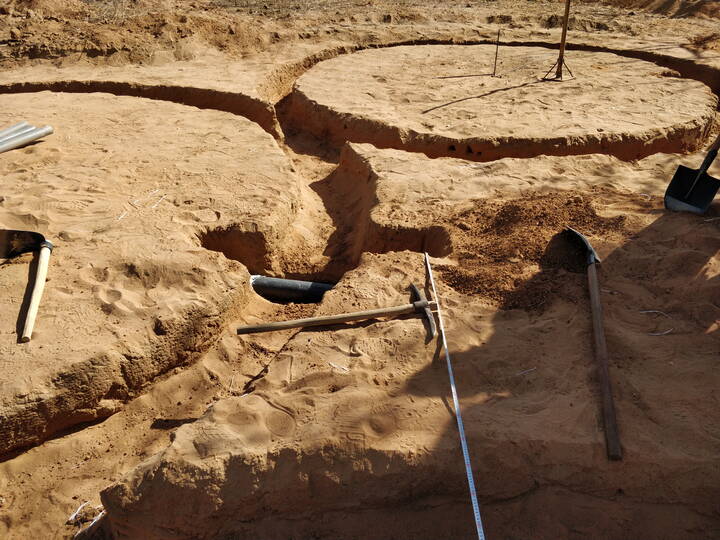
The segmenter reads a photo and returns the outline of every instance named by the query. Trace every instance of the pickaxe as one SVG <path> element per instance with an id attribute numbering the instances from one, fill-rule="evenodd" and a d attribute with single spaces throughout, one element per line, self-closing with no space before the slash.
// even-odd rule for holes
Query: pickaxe
<path id="1" fill-rule="evenodd" d="M 333 315 L 275 322 L 257 325 L 240 326 L 237 330 L 237 334 L 245 334 L 267 332 L 288 329 L 339 324 L 376 318 L 396 316 L 416 312 L 422 313 L 428 321 L 430 338 L 434 338 L 437 332 L 434 317 L 431 310 L 437 307 L 436 302 L 427 299 L 422 291 L 412 283 L 411 285 L 413 302 L 406 305 Z"/>
<path id="2" fill-rule="evenodd" d="M 0 258 L 5 259 L 12 258 L 26 252 L 31 252 L 39 249 L 38 265 L 33 289 L 28 310 L 26 316 L 21 341 L 26 342 L 30 341 L 40 301 L 44 290 L 50 254 L 54 246 L 41 234 L 36 232 L 13 230 L 0 230 Z"/>

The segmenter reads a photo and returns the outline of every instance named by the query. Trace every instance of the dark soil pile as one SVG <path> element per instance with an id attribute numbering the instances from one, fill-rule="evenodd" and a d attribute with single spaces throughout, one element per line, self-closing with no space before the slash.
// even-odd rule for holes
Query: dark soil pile
<path id="1" fill-rule="evenodd" d="M 606 190 L 595 190 L 584 194 L 573 191 L 545 194 L 535 194 L 507 201 L 477 200 L 472 208 L 463 210 L 449 219 L 457 266 L 441 266 L 440 270 L 444 281 L 463 294 L 484 296 L 498 304 L 501 309 L 542 310 L 553 296 L 562 293 L 563 283 L 580 280 L 566 273 L 580 273 L 586 268 L 583 250 L 564 231 L 569 226 L 590 237 L 627 236 L 625 216 L 606 218 L 598 215 L 596 208 L 601 208 Z"/>

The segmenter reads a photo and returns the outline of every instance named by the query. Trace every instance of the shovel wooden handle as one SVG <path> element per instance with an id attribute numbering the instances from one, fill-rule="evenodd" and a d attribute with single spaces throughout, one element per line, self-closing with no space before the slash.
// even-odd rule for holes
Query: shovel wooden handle
<path id="1" fill-rule="evenodd" d="M 237 334 L 244 334 L 266 332 L 296 328 L 315 326 L 322 326 L 370 319 L 379 317 L 396 316 L 424 310 L 427 307 L 433 310 L 437 305 L 435 301 L 421 300 L 412 303 L 394 307 L 384 308 L 327 316 L 316 317 L 269 323 L 258 325 L 241 326 L 237 328 Z"/>
<path id="2" fill-rule="evenodd" d="M 31 338 L 41 298 L 44 290 L 52 244 L 46 241 L 41 244 L 35 281 L 29 305 L 21 338 L 21 342 L 28 342 Z"/>
<path id="3" fill-rule="evenodd" d="M 587 267 L 593 324 L 595 351 L 595 355 L 597 363 L 597 370 L 601 393 L 604 425 L 608 458 L 612 460 L 622 460 L 622 450 L 620 442 L 608 366 L 608 354 L 603 322 L 603 314 L 600 299 L 600 290 L 596 266 L 594 262 Z"/>

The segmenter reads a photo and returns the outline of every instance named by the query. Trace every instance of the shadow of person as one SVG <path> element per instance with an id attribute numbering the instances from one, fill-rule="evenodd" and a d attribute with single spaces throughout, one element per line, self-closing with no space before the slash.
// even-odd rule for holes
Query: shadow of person
<path id="1" fill-rule="evenodd" d="M 603 259 L 599 275 L 612 383 L 624 457 L 622 462 L 607 461 L 594 356 L 591 316 L 583 254 L 560 234 L 552 238 L 539 261 L 540 270 L 503 299 L 499 310 L 484 310 L 482 299 L 464 297 L 440 283 L 450 349 L 474 475 L 489 536 L 497 538 L 697 538 L 720 527 L 718 514 L 702 514 L 708 499 L 720 497 L 719 434 L 720 411 L 717 405 L 720 302 L 720 232 L 717 221 L 656 210 L 660 217 L 620 244 L 591 234 L 588 238 Z M 473 538 L 472 516 L 455 418 L 447 402 L 450 393 L 445 363 L 442 356 L 408 378 L 404 390 L 408 395 L 445 400 L 445 427 L 435 441 L 435 452 L 454 444 L 455 465 L 447 465 L 447 482 L 460 505 L 466 505 L 467 529 L 462 537 Z M 468 317 L 475 309 L 489 317 Z"/>

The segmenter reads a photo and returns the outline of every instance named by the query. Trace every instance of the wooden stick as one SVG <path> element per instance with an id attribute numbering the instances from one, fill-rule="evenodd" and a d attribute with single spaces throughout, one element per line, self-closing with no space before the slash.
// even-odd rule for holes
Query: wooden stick
<path id="1" fill-rule="evenodd" d="M 562 80 L 562 72 L 564 64 L 564 54 L 566 45 L 566 41 L 569 18 L 570 6 L 571 0 L 566 0 L 562 34 L 561 39 L 559 57 L 557 65 L 556 78 Z"/>
<path id="2" fill-rule="evenodd" d="M 21 342 L 30 342 L 39 306 L 44 289 L 52 246 L 50 242 L 45 241 L 41 244 L 35 281 L 26 318 L 24 327 L 21 338 Z"/>
<path id="3" fill-rule="evenodd" d="M 380 317 L 395 316 L 420 311 L 427 307 L 434 310 L 437 306 L 435 301 L 421 300 L 416 302 L 395 307 L 383 308 L 357 312 L 326 316 L 275 322 L 257 325 L 240 326 L 237 330 L 237 334 L 243 334 L 267 332 L 295 328 L 330 325 L 370 319 Z"/>
<path id="4" fill-rule="evenodd" d="M 602 402 L 602 408 L 608 458 L 612 460 L 622 460 L 622 449 L 620 443 L 608 366 L 608 354 L 603 322 L 603 314 L 600 299 L 600 290 L 596 266 L 594 262 L 587 267 L 593 324 L 595 351 Z"/>

